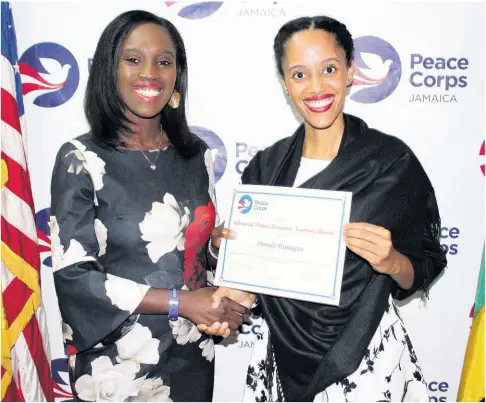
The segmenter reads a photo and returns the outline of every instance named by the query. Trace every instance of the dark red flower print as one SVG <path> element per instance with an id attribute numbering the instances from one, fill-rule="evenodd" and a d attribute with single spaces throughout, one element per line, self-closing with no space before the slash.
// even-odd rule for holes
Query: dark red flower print
<path id="1" fill-rule="evenodd" d="M 216 214 L 214 204 L 210 201 L 207 206 L 201 206 L 196 208 L 194 212 L 194 219 L 189 225 L 186 230 L 185 235 L 184 276 L 183 274 L 184 282 L 189 289 L 197 289 L 203 287 L 206 283 L 206 272 L 199 255 L 203 247 L 207 242 L 214 227 Z"/>
<path id="2" fill-rule="evenodd" d="M 65 344 L 65 354 L 69 356 L 72 355 L 74 355 L 78 353 L 78 351 L 74 346 L 67 344 Z"/>

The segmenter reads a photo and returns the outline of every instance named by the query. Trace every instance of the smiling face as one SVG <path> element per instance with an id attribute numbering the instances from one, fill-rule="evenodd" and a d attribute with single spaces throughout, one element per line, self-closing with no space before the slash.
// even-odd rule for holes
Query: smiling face
<path id="1" fill-rule="evenodd" d="M 135 27 L 128 35 L 121 47 L 118 69 L 118 85 L 121 98 L 127 109 L 126 114 L 131 121 L 135 117 L 148 119 L 159 115 L 161 111 L 167 104 L 174 90 L 176 79 L 176 57 L 174 45 L 167 31 L 158 25 L 150 23 L 145 23 Z"/>
<path id="2" fill-rule="evenodd" d="M 338 117 L 342 117 L 347 87 L 353 78 L 353 68 L 347 66 L 345 51 L 339 46 L 332 34 L 319 29 L 310 29 L 295 33 L 286 43 L 285 52 L 282 65 L 285 85 L 292 101 L 306 123 L 316 129 L 326 129 L 332 126 Z"/>

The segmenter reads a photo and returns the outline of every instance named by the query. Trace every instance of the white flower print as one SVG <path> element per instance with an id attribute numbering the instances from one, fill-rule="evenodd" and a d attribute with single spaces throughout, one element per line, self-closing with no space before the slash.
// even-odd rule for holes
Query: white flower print
<path id="1" fill-rule="evenodd" d="M 136 323 L 134 327 L 124 336 L 115 343 L 117 347 L 119 357 L 123 360 L 129 359 L 141 364 L 158 364 L 160 357 L 158 349 L 160 342 L 157 338 L 152 338 L 152 334 L 149 328 Z"/>
<path id="2" fill-rule="evenodd" d="M 62 258 L 62 266 L 60 267 L 65 267 L 72 264 L 82 261 L 95 261 L 95 258 L 91 256 L 86 256 L 87 254 L 82 245 L 75 239 L 71 239 L 70 244 L 67 250 L 64 254 Z"/>
<path id="3" fill-rule="evenodd" d="M 132 312 L 136 309 L 150 288 L 150 286 L 137 283 L 131 280 L 119 277 L 107 273 L 107 279 L 105 282 L 105 287 L 107 295 L 111 301 L 111 303 L 120 309 Z"/>
<path id="4" fill-rule="evenodd" d="M 197 326 L 187 319 L 180 316 L 176 321 L 170 321 L 172 328 L 172 333 L 177 343 L 181 345 L 194 342 L 198 340 L 201 336 L 201 334 L 197 328 Z"/>
<path id="5" fill-rule="evenodd" d="M 214 342 L 212 338 L 209 338 L 201 342 L 199 346 L 202 350 L 202 354 L 207 360 L 211 362 L 214 358 L 215 354 Z"/>
<path id="6" fill-rule="evenodd" d="M 73 335 L 73 331 L 69 324 L 68 324 L 63 321 L 62 322 L 62 329 L 64 344 L 66 341 L 67 340 L 73 340 L 72 335 Z"/>
<path id="7" fill-rule="evenodd" d="M 99 251 L 98 256 L 102 256 L 106 253 L 107 241 L 107 229 L 103 223 L 97 217 L 94 222 L 94 228 L 96 236 L 99 246 Z"/>
<path id="8" fill-rule="evenodd" d="M 145 379 L 141 385 L 139 393 L 137 397 L 132 401 L 143 402 L 172 402 L 169 396 L 170 394 L 170 387 L 163 384 L 162 378 L 154 378 L 152 379 Z"/>
<path id="9" fill-rule="evenodd" d="M 204 158 L 206 167 L 208 173 L 209 181 L 208 191 L 210 198 L 214 205 L 216 210 L 216 219 L 215 226 L 219 226 L 220 222 L 218 213 L 217 212 L 217 204 L 215 190 L 215 182 L 214 171 L 213 156 L 211 150 L 207 149 L 204 154 Z"/>
<path id="10" fill-rule="evenodd" d="M 135 380 L 135 375 L 139 370 L 139 365 L 132 361 L 125 361 L 119 364 L 113 365 L 110 359 L 106 356 L 102 356 L 92 361 L 91 365 L 92 369 L 92 375 L 84 374 L 75 382 L 75 389 L 80 398 L 85 401 L 112 402 L 120 402 L 125 401 L 131 397 L 135 397 L 139 394 L 140 388 L 144 380 L 144 377 Z"/>
<path id="11" fill-rule="evenodd" d="M 69 152 L 65 157 L 72 155 L 74 156 L 73 160 L 68 168 L 68 172 L 78 174 L 84 169 L 90 174 L 94 185 L 94 190 L 98 191 L 103 188 L 103 175 L 106 173 L 105 168 L 105 163 L 94 151 L 86 151 L 86 146 L 77 140 L 73 140 L 69 141 L 77 148 Z"/>
<path id="12" fill-rule="evenodd" d="M 57 222 L 57 218 L 54 216 L 50 216 L 50 225 L 49 223 L 50 228 L 51 250 L 52 264 L 54 272 L 57 267 L 62 260 L 62 256 L 64 252 L 64 249 L 61 243 L 59 235 L 60 230 Z"/>
<path id="13" fill-rule="evenodd" d="M 59 235 L 59 226 L 55 216 L 51 216 L 50 219 L 51 243 L 52 259 L 52 266 L 54 272 L 75 263 L 86 261 L 95 261 L 95 257 L 88 256 L 82 245 L 76 239 L 71 239 L 68 249 L 64 253 L 64 247 L 61 243 Z"/>
<path id="14" fill-rule="evenodd" d="M 185 228 L 189 225 L 190 219 L 190 210 L 186 207 L 182 210 L 178 205 L 173 195 L 166 193 L 163 199 L 163 203 L 155 202 L 152 205 L 152 210 L 145 214 L 144 220 L 139 225 L 143 240 L 149 242 L 147 245 L 148 254 L 153 263 L 157 262 L 161 256 L 172 251 L 176 248 L 179 250 L 184 250 L 184 244 L 185 240 L 184 233 Z"/>

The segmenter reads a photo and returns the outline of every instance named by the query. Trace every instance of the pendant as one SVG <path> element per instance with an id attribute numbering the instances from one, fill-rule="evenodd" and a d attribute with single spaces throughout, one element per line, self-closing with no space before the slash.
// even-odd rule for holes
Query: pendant
<path id="1" fill-rule="evenodd" d="M 153 171 L 154 170 L 156 169 L 156 165 L 155 164 L 151 164 L 150 167 Z"/>

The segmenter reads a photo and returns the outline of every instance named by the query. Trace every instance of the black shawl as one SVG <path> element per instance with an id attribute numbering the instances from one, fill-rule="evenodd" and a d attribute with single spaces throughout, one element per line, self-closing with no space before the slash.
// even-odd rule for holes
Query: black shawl
<path id="1" fill-rule="evenodd" d="M 394 248 L 411 259 L 415 276 L 412 288 L 406 291 L 400 289 L 390 276 L 376 273 L 367 261 L 347 250 L 340 303 L 339 307 L 330 306 L 264 295 L 257 296 L 263 315 L 270 328 L 270 338 L 284 395 L 286 401 L 312 401 L 315 395 L 337 381 L 354 372 L 358 367 L 387 307 L 390 292 L 395 298 L 402 299 L 422 288 L 427 296 L 428 284 L 446 267 L 446 258 L 439 242 L 440 218 L 433 188 L 419 161 L 407 145 L 399 139 L 369 128 L 363 120 L 345 113 L 345 128 L 338 154 L 327 168 L 302 184 L 303 188 L 350 191 L 353 195 L 350 221 L 371 223 L 391 230 Z M 305 131 L 302 124 L 293 135 L 256 154 L 243 173 L 241 183 L 292 187 L 300 164 Z"/>

